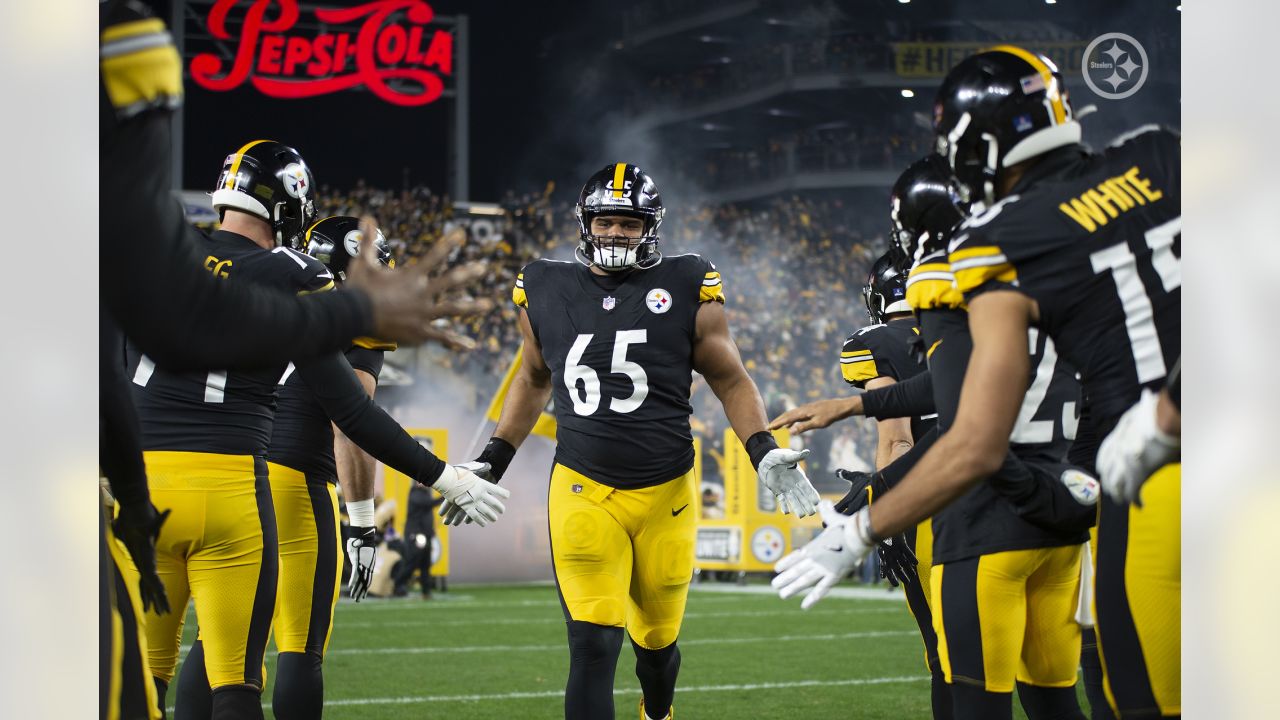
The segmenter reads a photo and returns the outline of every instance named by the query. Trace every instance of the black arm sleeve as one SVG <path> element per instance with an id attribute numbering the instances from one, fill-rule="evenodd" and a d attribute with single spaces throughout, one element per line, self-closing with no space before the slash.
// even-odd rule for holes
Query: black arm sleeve
<path id="1" fill-rule="evenodd" d="M 334 352 L 316 359 L 296 364 L 296 371 L 311 390 L 329 417 L 349 439 L 374 458 L 425 485 L 432 485 L 444 470 L 445 463 L 418 443 L 393 419 L 368 396 L 342 353 Z"/>
<path id="2" fill-rule="evenodd" d="M 1175 408 L 1180 412 L 1180 402 L 1181 358 L 1179 357 L 1167 380 L 1167 390 L 1171 401 Z"/>
<path id="3" fill-rule="evenodd" d="M 100 308 L 99 406 L 100 410 L 100 469 L 110 483 L 112 495 L 121 506 L 150 502 L 141 447 L 139 420 L 124 373 L 123 336 L 105 310 Z"/>
<path id="4" fill-rule="evenodd" d="M 127 336 L 159 364 L 175 369 L 261 366 L 314 357 L 329 351 L 345 349 L 356 336 L 373 334 L 372 306 L 366 294 L 349 290 L 298 297 L 244 283 L 220 282 L 204 270 L 195 243 L 196 230 L 186 223 L 179 205 L 170 194 L 170 112 L 150 111 L 126 120 L 118 120 L 100 80 L 100 300 Z"/>
<path id="5" fill-rule="evenodd" d="M 932 375 L 927 371 L 918 374 L 904 381 L 894 383 L 888 386 L 867 391 L 862 396 L 864 415 L 879 420 L 904 417 L 917 417 L 937 412 L 933 394 Z"/>

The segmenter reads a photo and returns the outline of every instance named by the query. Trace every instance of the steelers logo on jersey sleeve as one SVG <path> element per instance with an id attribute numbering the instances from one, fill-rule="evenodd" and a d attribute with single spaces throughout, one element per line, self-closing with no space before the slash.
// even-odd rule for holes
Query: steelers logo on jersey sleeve
<path id="1" fill-rule="evenodd" d="M 646 301 L 646 305 L 650 311 L 656 314 L 662 314 L 667 312 L 671 309 L 672 303 L 672 295 L 664 289 L 657 288 L 652 290 L 647 294 Z"/>

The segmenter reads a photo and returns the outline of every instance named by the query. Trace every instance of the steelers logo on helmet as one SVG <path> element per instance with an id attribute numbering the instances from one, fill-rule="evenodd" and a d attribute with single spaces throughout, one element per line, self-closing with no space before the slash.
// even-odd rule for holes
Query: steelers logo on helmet
<path id="1" fill-rule="evenodd" d="M 346 233 L 343 242 L 346 252 L 351 256 L 357 256 L 359 252 L 362 235 L 361 231 L 357 229 Z"/>
<path id="2" fill-rule="evenodd" d="M 281 178 L 285 190 L 291 197 L 300 198 L 307 196 L 310 191 L 310 185 L 307 171 L 301 164 L 291 163 L 281 171 Z"/>
<path id="3" fill-rule="evenodd" d="M 574 211 L 580 230 L 580 240 L 574 257 L 582 264 L 612 272 L 654 267 L 662 260 L 657 248 L 659 237 L 657 233 L 665 214 L 665 209 L 653 179 L 638 167 L 627 163 L 611 163 L 591 176 L 581 190 Z M 641 229 L 638 236 L 596 235 L 592 227 L 594 220 L 600 217 L 622 216 L 641 220 Z"/>

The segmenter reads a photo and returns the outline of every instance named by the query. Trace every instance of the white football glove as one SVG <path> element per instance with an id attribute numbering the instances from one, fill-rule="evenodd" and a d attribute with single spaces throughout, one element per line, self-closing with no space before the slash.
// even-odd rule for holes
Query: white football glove
<path id="1" fill-rule="evenodd" d="M 454 526 L 464 524 L 469 524 L 473 522 L 459 506 L 451 501 L 446 499 L 441 505 L 439 514 L 444 524 Z M 490 464 L 484 462 L 473 461 L 456 465 L 456 467 L 463 468 L 490 483 L 496 483 L 492 476 Z"/>
<path id="2" fill-rule="evenodd" d="M 824 499 L 817 508 L 827 528 L 804 547 L 785 556 L 775 564 L 774 569 L 778 574 L 771 583 L 783 600 L 808 589 L 800 608 L 807 610 L 823 598 L 833 586 L 856 568 L 876 545 L 868 539 L 869 532 L 858 530 L 860 525 L 869 524 L 869 508 L 864 508 L 853 516 L 846 516 L 839 513 L 831 502 Z"/>
<path id="3" fill-rule="evenodd" d="M 1180 438 L 1168 435 L 1159 429 L 1156 423 L 1157 394 L 1145 389 L 1140 400 L 1122 415 L 1117 425 L 1101 444 L 1098 454 L 1097 465 L 1103 489 L 1114 501 L 1124 504 L 1131 503 L 1141 506 L 1140 495 L 1141 487 L 1151 475 L 1165 465 L 1180 460 Z"/>
<path id="4" fill-rule="evenodd" d="M 809 455 L 810 450 L 796 451 L 785 448 L 775 448 L 767 453 L 758 466 L 758 479 L 774 494 L 779 507 L 785 515 L 793 512 L 799 517 L 806 517 L 815 513 L 821 498 L 798 465 L 802 461 Z"/>
<path id="5" fill-rule="evenodd" d="M 374 572 L 376 561 L 377 527 L 351 527 L 352 536 L 347 540 L 346 550 L 352 566 L 348 586 L 349 596 L 358 602 L 367 596 Z"/>
<path id="6" fill-rule="evenodd" d="M 487 472 L 488 464 L 468 463 L 464 465 L 446 465 L 445 470 L 432 486 L 445 500 L 441 507 L 440 513 L 448 525 L 460 525 L 463 521 L 474 522 L 482 527 L 496 520 L 506 510 L 501 499 L 510 497 L 510 493 L 507 489 L 484 479 L 470 468 L 481 464 Z"/>

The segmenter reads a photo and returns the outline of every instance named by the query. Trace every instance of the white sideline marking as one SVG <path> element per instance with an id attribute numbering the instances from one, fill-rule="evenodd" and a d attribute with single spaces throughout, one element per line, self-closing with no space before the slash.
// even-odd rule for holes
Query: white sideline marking
<path id="1" fill-rule="evenodd" d="M 839 680 L 805 680 L 799 681 L 712 685 L 677 687 L 677 695 L 687 693 L 746 691 L 811 687 L 828 687 L 920 682 L 929 680 L 929 676 L 902 676 L 897 677 L 863 678 Z M 326 701 L 325 706 L 347 706 L 426 703 L 439 702 L 469 702 L 517 699 L 555 698 L 564 696 L 563 689 L 542 691 L 464 695 L 353 699 Z M 638 693 L 638 689 L 614 689 L 614 696 L 633 695 Z"/>
<path id="2" fill-rule="evenodd" d="M 825 597 L 832 598 L 882 601 L 902 602 L 904 597 L 901 591 L 893 590 L 877 589 L 858 587 L 835 587 Z M 751 585 L 741 586 L 725 584 L 693 584 L 690 592 L 697 592 L 715 594 L 776 595 L 777 590 L 768 585 Z"/>
<path id="3" fill-rule="evenodd" d="M 839 680 L 812 680 L 677 687 L 677 695 L 687 693 L 747 691 L 800 688 L 805 687 L 836 687 L 857 686 L 930 681 L 930 676 L 901 676 L 897 677 L 859 678 Z M 547 690 L 488 694 L 429 696 L 408 696 L 385 698 L 371 698 L 330 700 L 325 702 L 326 707 L 379 705 L 401 705 L 446 702 L 473 702 L 518 699 L 563 698 L 564 690 Z M 639 689 L 615 689 L 613 694 L 617 696 L 636 695 Z M 262 708 L 270 709 L 270 703 L 263 703 Z M 171 706 L 166 710 L 173 714 L 175 708 Z"/>
<path id="4" fill-rule="evenodd" d="M 557 607 L 561 606 L 553 593 L 546 600 L 494 601 L 470 602 L 475 597 L 471 595 L 453 595 L 445 593 L 437 593 L 432 601 L 422 601 L 415 598 L 380 598 L 367 600 L 362 603 L 355 603 L 344 598 L 337 606 L 339 611 L 361 612 L 381 610 L 422 611 L 464 610 L 486 608 Z M 742 601 L 739 597 L 727 596 L 698 598 L 697 603 L 729 603 Z M 868 598 L 883 600 L 900 600 L 900 596 L 896 596 Z M 828 597 L 845 597 L 841 595 L 829 594 Z M 713 591 L 707 594 L 717 594 L 724 591 Z M 769 590 L 769 594 L 776 594 L 776 591 Z M 835 588 L 833 592 L 842 588 Z"/>

